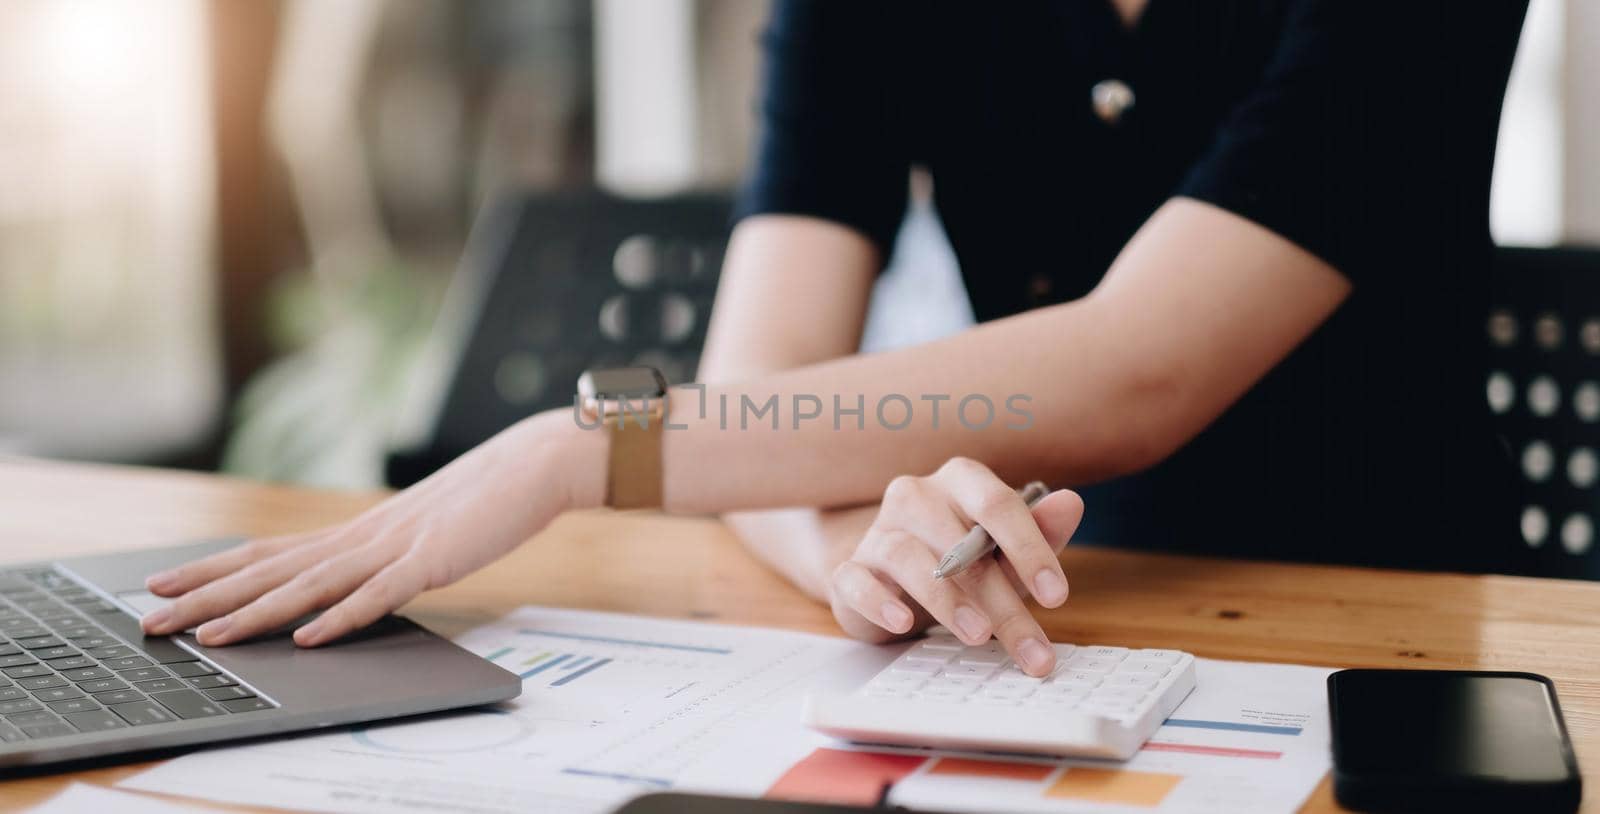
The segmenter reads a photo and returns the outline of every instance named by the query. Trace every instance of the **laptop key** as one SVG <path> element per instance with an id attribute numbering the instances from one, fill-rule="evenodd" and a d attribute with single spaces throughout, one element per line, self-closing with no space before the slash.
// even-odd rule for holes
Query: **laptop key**
<path id="1" fill-rule="evenodd" d="M 267 709 L 274 709 L 273 705 L 261 698 L 253 697 L 249 698 L 225 700 L 219 703 L 231 713 L 236 713 Z"/>
<path id="2" fill-rule="evenodd" d="M 79 651 L 69 646 L 62 645 L 52 647 L 36 649 L 30 654 L 37 658 L 43 660 L 48 660 L 76 656 L 80 655 Z"/>
<path id="3" fill-rule="evenodd" d="M 135 702 L 115 704 L 107 707 L 127 723 L 134 726 L 171 722 L 179 719 L 173 714 L 163 706 L 151 700 L 141 700 Z"/>
<path id="4" fill-rule="evenodd" d="M 4 672 L 6 676 L 12 679 L 17 679 L 43 675 L 50 675 L 54 672 L 46 665 L 31 662 L 29 663 L 6 667 L 0 672 Z"/>
<path id="5" fill-rule="evenodd" d="M 118 675 L 125 681 L 137 682 L 168 677 L 169 675 L 166 671 L 158 667 L 150 666 L 118 671 Z"/>
<path id="6" fill-rule="evenodd" d="M 10 715 L 16 713 L 25 712 L 41 708 L 39 704 L 30 698 L 11 701 L 0 701 L 0 715 Z"/>
<path id="7" fill-rule="evenodd" d="M 231 686 L 237 684 L 235 680 L 223 675 L 204 675 L 191 678 L 185 679 L 190 685 L 198 689 L 210 689 L 227 686 Z"/>
<path id="8" fill-rule="evenodd" d="M 125 689 L 95 693 L 93 696 L 95 700 L 108 706 L 142 700 L 144 696 L 135 690 L 123 688 Z"/>
<path id="9" fill-rule="evenodd" d="M 215 674 L 219 672 L 216 668 L 201 662 L 193 661 L 166 665 L 166 668 L 176 675 L 183 677 L 191 677 Z"/>
<path id="10" fill-rule="evenodd" d="M 6 716 L 9 723 L 20 727 L 42 724 L 55 723 L 60 720 L 52 711 L 41 709 Z"/>
<path id="11" fill-rule="evenodd" d="M 226 714 L 226 710 L 216 703 L 191 690 L 157 693 L 150 696 L 181 717 L 187 719 L 210 717 Z"/>
<path id="12" fill-rule="evenodd" d="M 133 686 L 146 693 L 166 692 L 187 689 L 186 685 L 178 679 L 168 678 L 138 682 Z"/>
<path id="13" fill-rule="evenodd" d="M 96 693 L 128 689 L 128 685 L 119 679 L 112 678 L 79 682 L 78 687 L 86 693 Z"/>
<path id="14" fill-rule="evenodd" d="M 29 738 L 39 739 L 72 735 L 77 734 L 76 730 L 64 723 L 51 723 L 20 727 Z"/>
<path id="15" fill-rule="evenodd" d="M 61 676 L 54 674 L 16 679 L 16 685 L 30 691 L 54 687 L 66 686 L 68 682 Z"/>
<path id="16" fill-rule="evenodd" d="M 127 723 L 117 716 L 106 710 L 90 710 L 86 711 L 64 713 L 63 717 L 74 727 L 81 732 L 92 732 L 127 727 Z"/>
<path id="17" fill-rule="evenodd" d="M 12 743 L 24 740 L 27 736 L 19 729 L 0 719 L 0 743 Z"/>
<path id="18" fill-rule="evenodd" d="M 27 693 L 19 688 L 12 686 L 13 687 L 0 688 L 0 701 L 5 701 L 14 700 L 27 697 Z"/>
<path id="19" fill-rule="evenodd" d="M 113 670 L 122 670 L 149 666 L 153 663 L 148 659 L 141 656 L 129 656 L 102 660 L 102 665 Z"/>
<path id="20" fill-rule="evenodd" d="M 47 663 L 54 669 L 58 671 L 63 671 L 96 666 L 96 662 L 87 656 L 77 655 L 62 658 L 50 659 Z"/>
<path id="21" fill-rule="evenodd" d="M 119 644 L 113 644 L 106 646 L 92 646 L 79 642 L 87 654 L 97 659 L 103 659 L 137 655 L 136 651 L 127 646 Z"/>
<path id="22" fill-rule="evenodd" d="M 225 701 L 253 697 L 254 693 L 247 688 L 239 686 L 229 686 L 204 690 L 205 695 L 215 701 Z"/>
<path id="23" fill-rule="evenodd" d="M 79 646 L 84 647 L 102 646 L 113 643 L 100 628 L 90 625 L 80 625 L 73 627 L 61 629 L 56 632 L 58 636 L 73 642 Z M 83 644 L 80 640 L 96 637 L 106 639 L 93 644 Z"/>
<path id="24" fill-rule="evenodd" d="M 6 635 L 13 640 L 45 636 L 49 635 L 49 631 L 45 628 L 34 625 L 30 625 L 25 627 L 17 627 L 6 629 Z"/>
<path id="25" fill-rule="evenodd" d="M 24 649 L 31 650 L 57 647 L 65 644 L 62 640 L 53 636 L 42 636 L 26 638 L 16 638 L 14 642 Z"/>
<path id="26" fill-rule="evenodd" d="M 112 634 L 134 643 L 144 652 L 133 651 L 106 656 L 93 653 L 97 658 L 108 658 L 131 655 L 141 655 L 147 657 L 160 664 L 194 661 L 196 656 L 176 644 L 167 637 L 145 637 L 138 621 L 135 617 L 119 611 L 94 617 L 96 622 L 102 625 Z"/>
<path id="27" fill-rule="evenodd" d="M 4 644 L 0 644 L 0 656 L 16 655 L 23 652 L 21 648 L 6 641 Z M 5 642 L 4 638 L 0 636 L 0 642 Z"/>
<path id="28" fill-rule="evenodd" d="M 73 641 L 74 645 L 86 650 L 97 648 L 116 646 L 121 646 L 120 641 L 107 635 L 102 631 L 95 629 L 77 637 L 69 635 L 70 631 L 63 631 L 62 636 Z"/>
<path id="29" fill-rule="evenodd" d="M 19 653 L 11 655 L 0 656 L 0 668 L 11 668 L 24 665 L 31 665 L 36 662 L 31 656 L 25 653 Z"/>
<path id="30" fill-rule="evenodd" d="M 75 699 L 62 700 L 48 703 L 47 706 L 56 713 L 64 714 L 96 710 L 101 709 L 101 705 L 89 698 L 73 698 Z"/>
<path id="31" fill-rule="evenodd" d="M 65 670 L 61 674 L 70 680 L 76 682 L 97 679 L 105 679 L 113 677 L 110 671 L 101 667 L 86 667 L 82 668 Z"/>
<path id="32" fill-rule="evenodd" d="M 54 687 L 37 690 L 32 693 L 39 700 L 45 702 L 59 701 L 71 699 L 81 698 L 85 695 L 76 687 L 68 686 Z"/>

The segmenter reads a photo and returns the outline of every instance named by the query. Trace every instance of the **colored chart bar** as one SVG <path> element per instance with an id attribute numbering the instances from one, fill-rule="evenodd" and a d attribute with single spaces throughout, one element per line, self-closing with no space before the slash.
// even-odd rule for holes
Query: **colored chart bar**
<path id="1" fill-rule="evenodd" d="M 910 775 L 928 759 L 922 756 L 819 748 L 789 769 L 764 795 L 769 798 L 870 806 L 876 804 L 886 788 Z"/>
<path id="2" fill-rule="evenodd" d="M 485 659 L 492 662 L 505 655 L 512 652 L 513 648 L 509 647 L 503 647 L 485 656 Z"/>
<path id="3" fill-rule="evenodd" d="M 725 655 L 733 653 L 730 649 L 638 640 L 591 635 L 565 633 L 528 629 L 519 630 L 521 634 L 552 638 L 593 642 L 682 651 Z"/>
<path id="4" fill-rule="evenodd" d="M 1303 729 L 1299 727 L 1266 725 L 1232 722 L 1169 718 L 1162 724 L 1166 726 L 1248 732 L 1285 735 L 1300 735 Z"/>
<path id="5" fill-rule="evenodd" d="M 1149 751 L 1175 752 L 1218 756 L 1225 757 L 1254 758 L 1274 760 L 1282 758 L 1283 752 L 1202 745 L 1149 741 L 1141 749 Z"/>
<path id="6" fill-rule="evenodd" d="M 551 687 L 558 687 L 570 683 L 583 676 L 594 671 L 612 661 L 612 659 L 607 658 L 597 660 L 558 679 L 551 683 Z"/>
<path id="7" fill-rule="evenodd" d="M 927 774 L 1038 782 L 1043 781 L 1056 769 L 1055 765 L 942 757 L 928 770 Z"/>
<path id="8" fill-rule="evenodd" d="M 1048 797 L 1103 803 L 1152 807 L 1159 805 L 1165 798 L 1184 778 L 1180 775 L 1111 769 L 1073 767 L 1066 770 L 1044 793 Z"/>
<path id="9" fill-rule="evenodd" d="M 540 664 L 520 674 L 520 678 L 525 680 L 535 675 L 551 668 L 566 660 L 569 656 L 565 653 Z"/>

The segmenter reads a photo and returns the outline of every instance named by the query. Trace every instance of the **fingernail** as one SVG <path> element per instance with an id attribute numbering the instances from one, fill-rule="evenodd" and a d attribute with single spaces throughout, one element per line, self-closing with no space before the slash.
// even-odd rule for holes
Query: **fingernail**
<path id="1" fill-rule="evenodd" d="M 954 614 L 956 626 L 968 640 L 977 641 L 987 639 L 989 634 L 988 622 L 981 614 L 970 608 L 963 606 L 957 608 Z"/>
<path id="2" fill-rule="evenodd" d="M 1053 570 L 1044 569 L 1037 574 L 1034 580 L 1035 598 L 1042 604 L 1053 607 L 1065 601 L 1068 591 L 1068 587 L 1064 578 Z"/>
<path id="3" fill-rule="evenodd" d="M 898 603 L 886 601 L 881 608 L 882 617 L 892 632 L 900 633 L 909 629 L 913 620 L 910 612 Z"/>
<path id="4" fill-rule="evenodd" d="M 1034 676 L 1042 676 L 1049 670 L 1052 654 L 1050 648 L 1043 643 L 1035 639 L 1026 639 L 1018 645 L 1017 655 L 1021 662 L 1025 672 Z"/>
<path id="5" fill-rule="evenodd" d="M 224 616 L 206 623 L 196 631 L 198 638 L 209 640 L 214 643 L 231 627 L 231 617 Z"/>
<path id="6" fill-rule="evenodd" d="M 170 570 L 157 573 L 149 576 L 146 581 L 146 587 L 152 590 L 159 590 L 170 586 L 175 580 L 177 576 L 176 571 Z"/>
<path id="7" fill-rule="evenodd" d="M 142 627 L 147 631 L 154 633 L 162 632 L 172 617 L 171 607 L 164 607 L 147 614 L 142 620 Z"/>
<path id="8" fill-rule="evenodd" d="M 322 627 L 322 622 L 320 617 L 297 630 L 294 636 L 296 643 L 302 646 L 310 646 L 316 644 L 320 638 Z"/>

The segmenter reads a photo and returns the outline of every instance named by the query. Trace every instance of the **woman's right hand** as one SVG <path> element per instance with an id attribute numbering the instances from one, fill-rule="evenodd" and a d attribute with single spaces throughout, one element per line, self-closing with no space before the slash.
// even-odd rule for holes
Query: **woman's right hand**
<path id="1" fill-rule="evenodd" d="M 831 596 L 835 616 L 847 633 L 869 641 L 885 641 L 939 623 L 970 646 L 998 637 L 1016 663 L 1029 675 L 1044 676 L 1055 666 L 1054 650 L 1024 602 L 1029 595 L 1048 608 L 1064 604 L 1069 589 L 1057 555 L 1082 518 L 1083 502 L 1077 494 L 1062 489 L 1047 496 L 1030 509 L 1019 495 L 980 462 L 955 457 L 929 477 L 899 476 L 887 487 L 879 513 L 852 556 L 832 571 Z M 974 523 L 982 526 L 998 542 L 1000 556 L 982 559 L 957 577 L 937 581 L 932 573 L 940 558 L 963 537 Z"/>

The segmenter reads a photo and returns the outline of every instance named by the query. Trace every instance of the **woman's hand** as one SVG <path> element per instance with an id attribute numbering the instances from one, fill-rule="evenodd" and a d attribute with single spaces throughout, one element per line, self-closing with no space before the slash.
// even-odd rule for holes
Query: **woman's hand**
<path id="1" fill-rule="evenodd" d="M 1082 517 L 1083 502 L 1075 493 L 1063 490 L 1048 495 L 1030 510 L 1017 493 L 979 462 L 954 457 L 930 477 L 898 477 L 887 488 L 878 516 L 850 559 L 837 566 L 832 575 L 832 606 L 838 622 L 854 637 L 881 642 L 939 622 L 964 642 L 975 646 L 996 635 L 1018 665 L 1030 675 L 1043 676 L 1055 666 L 1054 650 L 1022 599 L 1029 594 L 1045 607 L 1058 607 L 1067 599 L 1068 585 L 1057 556 Z M 995 538 L 1003 557 L 983 559 L 956 577 L 940 581 L 932 576 L 938 560 L 966 534 L 972 524 L 980 524 Z"/>
<path id="2" fill-rule="evenodd" d="M 148 578 L 147 586 L 154 594 L 177 598 L 169 607 L 149 613 L 141 622 L 147 634 L 164 635 L 198 626 L 197 641 L 206 646 L 224 645 L 278 629 L 313 611 L 328 610 L 294 632 L 295 643 L 307 647 L 323 644 L 372 623 L 425 590 L 447 585 L 509 552 L 565 510 L 598 504 L 602 476 L 581 470 L 582 462 L 603 462 L 603 450 L 572 450 L 572 444 L 604 443 L 603 432 L 570 432 L 569 413 L 553 410 L 512 427 L 421 482 L 346 523 L 307 533 L 257 540 Z"/>

